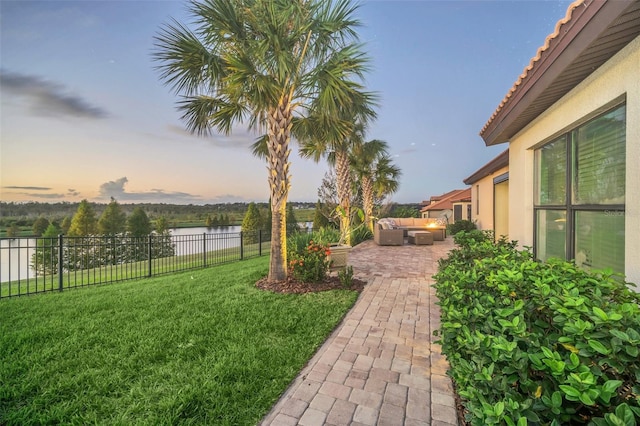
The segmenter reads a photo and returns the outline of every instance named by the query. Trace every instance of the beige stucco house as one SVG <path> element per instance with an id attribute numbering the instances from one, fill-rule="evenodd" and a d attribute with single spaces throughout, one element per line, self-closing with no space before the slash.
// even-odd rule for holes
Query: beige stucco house
<path id="1" fill-rule="evenodd" d="M 478 229 L 493 231 L 497 238 L 502 236 L 509 237 L 509 151 L 508 148 L 464 180 L 464 183 L 471 186 L 471 220 L 475 222 Z"/>
<path id="2" fill-rule="evenodd" d="M 471 192 L 470 188 L 466 188 L 451 191 L 439 196 L 432 196 L 428 204 L 421 209 L 421 217 L 426 218 L 439 218 L 446 219 L 447 223 L 453 223 L 459 220 L 471 220 Z"/>
<path id="3" fill-rule="evenodd" d="M 571 3 L 567 12 L 481 131 L 481 135 L 487 145 L 508 144 L 509 160 L 509 215 L 508 228 L 509 238 L 518 241 L 521 246 L 532 246 L 538 258 L 558 257 L 575 260 L 578 265 L 588 268 L 611 268 L 626 275 L 628 282 L 640 283 L 640 1 L 620 0 L 612 1 L 592 0 Z"/>
<path id="4" fill-rule="evenodd" d="M 478 229 L 494 231 L 495 237 L 509 236 L 509 163 L 509 151 L 505 150 L 495 158 L 467 178 L 463 182 L 471 187 L 471 220 L 475 222 Z"/>

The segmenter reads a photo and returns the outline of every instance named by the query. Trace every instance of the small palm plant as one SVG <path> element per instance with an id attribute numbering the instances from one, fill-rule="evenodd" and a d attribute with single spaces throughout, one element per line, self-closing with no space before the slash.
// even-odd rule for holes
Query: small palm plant
<path id="1" fill-rule="evenodd" d="M 355 146 L 352 152 L 351 158 L 352 166 L 359 181 L 362 194 L 362 201 L 364 217 L 364 222 L 371 232 L 373 232 L 373 209 L 376 199 L 380 200 L 398 190 L 401 173 L 400 169 L 394 165 L 388 152 L 388 144 L 384 141 L 374 139 Z"/>

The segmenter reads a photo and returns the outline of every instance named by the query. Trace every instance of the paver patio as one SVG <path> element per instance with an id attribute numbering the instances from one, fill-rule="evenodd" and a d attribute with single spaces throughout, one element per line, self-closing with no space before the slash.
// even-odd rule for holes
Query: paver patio
<path id="1" fill-rule="evenodd" d="M 436 300 L 432 276 L 437 270 L 437 260 L 445 256 L 453 246 L 451 237 L 431 245 L 378 246 L 371 240 L 352 248 L 348 262 L 354 267 L 354 276 L 368 283 L 355 305 L 263 420 L 260 425 L 380 425 L 442 425 L 458 425 L 451 379 L 446 374 L 448 365 L 432 332 L 439 327 L 440 312 Z"/>

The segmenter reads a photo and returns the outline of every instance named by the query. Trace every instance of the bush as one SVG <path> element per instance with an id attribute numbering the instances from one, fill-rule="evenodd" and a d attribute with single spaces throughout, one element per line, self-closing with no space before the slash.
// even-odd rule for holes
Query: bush
<path id="1" fill-rule="evenodd" d="M 472 425 L 578 424 L 611 425 L 635 424 L 640 417 L 640 320 L 639 295 L 628 289 L 626 283 L 609 272 L 589 272 L 578 268 L 572 263 L 558 260 L 542 263 L 534 260 L 530 251 L 516 251 L 514 242 L 500 241 L 493 243 L 488 233 L 472 231 L 455 235 L 460 248 L 452 250 L 450 256 L 440 262 L 435 285 L 441 308 L 441 326 L 437 333 L 451 367 L 450 372 L 467 412 L 466 419 Z"/>
<path id="2" fill-rule="evenodd" d="M 351 242 L 352 246 L 356 246 L 362 242 L 373 238 L 373 234 L 369 228 L 365 226 L 359 226 L 354 228 L 351 235 Z"/>
<path id="3" fill-rule="evenodd" d="M 317 283 L 323 281 L 326 277 L 331 264 L 328 258 L 330 252 L 328 244 L 314 240 L 315 233 L 295 233 L 290 236 L 287 241 L 287 255 L 289 267 L 289 271 L 292 277 L 298 281 L 309 283 Z"/>
<path id="4" fill-rule="evenodd" d="M 340 231 L 334 227 L 328 226 L 329 227 L 324 227 L 314 231 L 312 239 L 318 243 L 325 245 L 329 245 L 333 243 L 337 243 L 340 239 Z"/>
<path id="5" fill-rule="evenodd" d="M 292 255 L 302 255 L 309 244 L 312 240 L 318 241 L 314 233 L 305 233 L 301 232 L 299 233 L 295 233 L 287 238 L 287 248 L 288 258 Z"/>
<path id="6" fill-rule="evenodd" d="M 338 271 L 338 277 L 342 286 L 346 288 L 350 288 L 353 283 L 353 268 L 350 264 Z"/>
<path id="7" fill-rule="evenodd" d="M 454 235 L 462 231 L 471 231 L 477 229 L 476 223 L 472 221 L 468 220 L 459 220 L 455 222 L 447 225 L 447 229 L 449 234 Z"/>

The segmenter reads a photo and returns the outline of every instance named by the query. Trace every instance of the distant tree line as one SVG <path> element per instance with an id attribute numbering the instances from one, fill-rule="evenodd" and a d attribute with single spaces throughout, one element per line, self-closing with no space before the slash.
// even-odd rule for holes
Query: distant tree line
<path id="1" fill-rule="evenodd" d="M 261 207 L 254 203 L 248 205 L 247 211 L 242 222 L 242 230 L 244 234 L 244 241 L 248 243 L 258 243 L 258 231 L 264 232 L 265 237 L 270 237 L 272 222 L 272 215 L 268 205 Z M 298 220 L 295 215 L 293 205 L 288 202 L 286 210 L 286 219 L 287 225 L 286 232 L 287 236 L 292 234 L 301 230 Z"/>
<path id="2" fill-rule="evenodd" d="M 216 214 L 212 215 L 208 214 L 205 220 L 205 227 L 209 228 L 221 226 L 231 226 L 231 221 L 229 214 L 219 214 L 221 215 Z"/>
<path id="3" fill-rule="evenodd" d="M 55 273 L 61 267 L 66 271 L 78 270 L 145 260 L 175 255 L 175 246 L 172 242 L 167 220 L 163 217 L 156 219 L 154 227 L 143 208 L 136 206 L 128 216 L 118 202 L 112 198 L 110 202 L 98 217 L 94 208 L 86 199 L 80 202 L 72 218 L 58 224 L 41 216 L 33 222 L 33 232 L 40 237 L 36 243 L 36 249 L 31 258 L 32 269 L 39 275 Z M 57 237 L 64 234 L 66 237 L 62 255 L 62 265 L 60 265 L 60 247 Z"/>
<path id="4" fill-rule="evenodd" d="M 122 211 L 127 215 L 131 215 L 137 207 L 142 208 L 148 216 L 152 222 L 162 218 L 168 222 L 168 227 L 178 227 L 188 223 L 194 226 L 206 226 L 213 227 L 220 226 L 239 225 L 248 208 L 248 203 L 232 203 L 197 205 L 184 205 L 155 203 L 135 204 L 119 204 Z M 0 228 L 7 230 L 7 237 L 18 237 L 21 230 L 25 232 L 25 228 L 33 228 L 33 236 L 41 236 L 50 222 L 56 223 L 66 234 L 72 217 L 81 203 L 62 202 L 56 203 L 22 202 L 0 202 Z M 307 202 L 290 202 L 294 209 L 313 209 L 314 204 Z M 101 203 L 91 203 L 96 215 L 101 215 L 109 205 Z M 269 209 L 268 203 L 255 203 L 257 207 L 263 210 Z"/>

